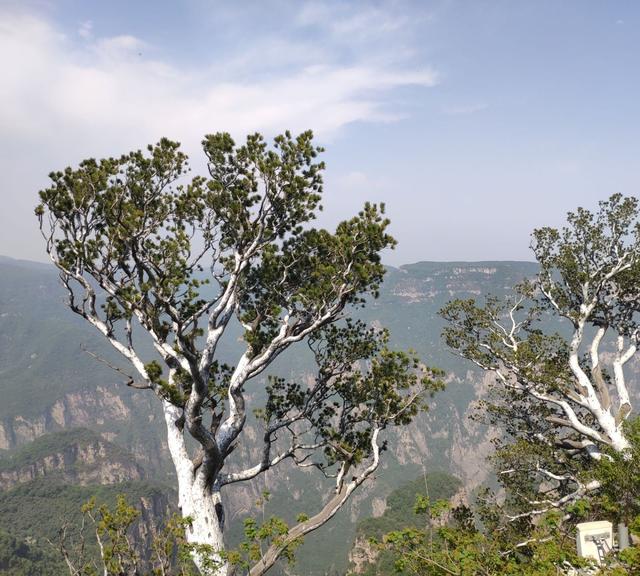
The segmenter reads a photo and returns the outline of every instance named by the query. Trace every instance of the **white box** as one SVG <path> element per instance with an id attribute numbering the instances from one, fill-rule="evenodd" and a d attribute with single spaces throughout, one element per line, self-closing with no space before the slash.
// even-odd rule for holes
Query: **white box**
<path id="1" fill-rule="evenodd" d="M 612 523 L 608 521 L 596 521 L 592 522 L 581 523 L 576 526 L 577 532 L 576 538 L 577 544 L 577 551 L 579 556 L 592 559 L 600 564 L 600 556 L 596 542 L 600 542 L 606 554 L 613 549 L 613 534 Z"/>

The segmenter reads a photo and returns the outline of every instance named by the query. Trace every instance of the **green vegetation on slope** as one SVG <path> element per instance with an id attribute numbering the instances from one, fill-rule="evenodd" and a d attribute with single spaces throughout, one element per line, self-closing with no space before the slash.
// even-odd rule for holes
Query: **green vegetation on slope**
<path id="1" fill-rule="evenodd" d="M 0 573 L 7 576 L 58 576 L 64 573 L 64 567 L 61 562 L 59 556 L 52 547 L 44 548 L 35 544 L 30 540 L 16 538 L 0 528 Z"/>
<path id="2" fill-rule="evenodd" d="M 168 459 L 162 453 L 161 446 L 165 433 L 152 395 L 113 385 L 124 379 L 83 352 L 80 345 L 112 361 L 116 356 L 97 333 L 65 308 L 63 290 L 52 267 L 0 259 L 0 396 L 0 418 L 6 426 L 13 425 L 16 415 L 30 422 L 47 422 L 47 430 L 56 428 L 50 417 L 50 407 L 66 395 L 84 395 L 88 401 L 78 398 L 77 412 L 84 420 L 71 418 L 73 425 L 92 425 L 94 418 L 103 417 L 103 422 L 94 426 L 97 432 L 114 432 L 116 443 L 134 451 L 147 468 L 157 473 L 161 466 L 154 467 L 144 458 Z M 360 312 L 366 322 L 388 326 L 391 330 L 392 346 L 399 349 L 413 347 L 427 364 L 455 371 L 459 379 L 465 380 L 468 368 L 455 357 L 443 351 L 440 341 L 441 320 L 436 312 L 451 297 L 468 297 L 487 292 L 500 293 L 520 279 L 535 272 L 537 265 L 529 263 L 443 263 L 423 262 L 398 269 L 389 268 L 379 297 Z M 405 465 L 399 465 L 392 451 L 386 454 L 388 463 L 379 473 L 374 492 L 358 505 L 359 510 L 367 511 L 372 498 L 387 494 L 418 472 L 417 464 L 446 469 L 451 466 L 452 444 L 464 431 L 460 425 L 462 416 L 475 395 L 474 387 L 466 381 L 452 383 L 434 399 L 435 407 L 418 426 L 426 435 L 428 454 L 422 454 L 412 445 L 403 446 Z M 323 531 L 309 537 L 301 551 L 294 572 L 324 575 L 328 557 L 337 571 L 345 570 L 347 553 L 354 536 L 351 509 L 337 516 Z M 304 511 L 312 512 L 319 501 L 320 483 L 306 474 L 290 474 L 285 470 L 269 478 L 274 514 L 286 508 L 293 494 L 298 495 Z M 279 358 L 273 372 L 285 376 L 308 373 L 309 355 L 303 346 Z M 93 399 L 104 400 L 96 391 L 98 385 L 117 396 L 129 412 L 118 420 L 101 413 L 103 405 L 87 403 Z M 238 330 L 220 344 L 224 357 L 233 360 Z M 250 392 L 260 398 L 263 382 L 251 382 Z M 236 459 L 246 458 L 249 454 L 239 446 Z M 68 405 L 66 416 L 72 416 L 76 407 Z M 407 454 L 413 454 L 414 461 L 407 461 Z"/>
<path id="3" fill-rule="evenodd" d="M 81 506 L 93 496 L 99 501 L 114 506 L 117 494 L 126 494 L 133 500 L 144 498 L 151 499 L 165 496 L 167 489 L 149 482 L 139 481 L 124 482 L 119 484 L 106 486 L 97 485 L 77 486 L 54 482 L 46 478 L 40 478 L 18 486 L 0 494 L 0 524 L 6 527 L 10 526 L 13 535 L 24 538 L 31 537 L 40 542 L 45 538 L 54 538 L 65 518 L 71 525 L 77 523 L 81 516 Z"/>
<path id="4" fill-rule="evenodd" d="M 460 489 L 462 485 L 460 480 L 445 472 L 438 471 L 421 476 L 393 491 L 387 499 L 387 506 L 384 513 L 380 517 L 374 518 L 367 518 L 359 522 L 357 526 L 357 538 L 360 545 L 366 545 L 370 541 L 381 542 L 385 534 L 397 530 L 413 527 L 417 528 L 419 523 L 424 522 L 423 518 L 415 514 L 416 501 L 419 496 L 427 496 L 432 503 L 441 500 L 450 500 Z M 396 558 L 392 552 L 382 549 L 374 561 L 360 568 L 359 574 L 366 576 L 390 576 L 398 573 L 395 564 Z"/>
<path id="5" fill-rule="evenodd" d="M 23 484 L 5 492 L 0 492 L 0 525 L 11 531 L 0 535 L 0 569 L 2 574 L 43 576 L 68 574 L 60 556 L 55 552 L 49 542 L 56 543 L 58 539 L 58 533 L 63 524 L 68 524 L 73 532 L 81 523 L 81 506 L 95 496 L 96 501 L 114 507 L 119 494 L 125 494 L 129 502 L 137 504 L 144 498 L 146 502 L 166 504 L 168 489 L 148 482 L 124 482 L 120 484 L 107 486 L 92 485 L 86 486 L 76 486 L 54 481 L 49 478 L 39 478 L 33 481 Z M 11 564 L 7 558 L 19 553 L 22 559 Z"/>
<path id="6" fill-rule="evenodd" d="M 458 492 L 462 485 L 460 480 L 445 472 L 437 471 L 418 478 L 393 491 L 387 499 L 387 506 L 383 515 L 376 518 L 367 518 L 359 522 L 357 527 L 358 537 L 373 538 L 379 541 L 386 533 L 417 522 L 420 520 L 414 513 L 417 495 L 426 495 L 433 501 L 450 499 Z"/>

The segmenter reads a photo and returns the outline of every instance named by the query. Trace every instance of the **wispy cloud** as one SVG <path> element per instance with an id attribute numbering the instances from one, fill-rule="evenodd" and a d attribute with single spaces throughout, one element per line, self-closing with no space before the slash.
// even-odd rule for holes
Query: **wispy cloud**
<path id="1" fill-rule="evenodd" d="M 302 26 L 323 27 L 342 40 L 347 39 L 351 42 L 355 40 L 364 41 L 379 37 L 406 27 L 409 21 L 408 14 L 393 10 L 393 4 L 389 3 L 387 8 L 363 4 L 355 5 L 346 3 L 340 4 L 317 1 L 309 1 L 304 3 L 296 18 L 297 23 Z"/>
<path id="2" fill-rule="evenodd" d="M 0 148 L 0 166 L 5 184 L 0 191 L 1 199 L 28 215 L 35 200 L 35 190 L 42 185 L 46 172 L 89 156 L 111 155 L 142 146 L 165 136 L 182 141 L 188 152 L 196 151 L 203 134 L 224 129 L 240 137 L 256 130 L 271 134 L 287 129 L 295 131 L 312 128 L 326 141 L 353 122 L 392 122 L 404 114 L 390 96 L 396 88 L 411 86 L 431 87 L 439 81 L 436 70 L 418 66 L 396 54 L 391 62 L 376 58 L 374 48 L 364 49 L 378 43 L 386 25 L 389 39 L 397 36 L 401 22 L 391 17 L 385 26 L 383 12 L 364 13 L 360 18 L 347 14 L 335 25 L 327 13 L 304 26 L 314 26 L 315 39 L 307 41 L 303 33 L 279 37 L 258 35 L 248 48 L 237 45 L 224 56 L 213 50 L 210 60 L 189 66 L 171 59 L 170 48 L 155 46 L 144 38 L 129 35 L 99 36 L 92 21 L 83 22 L 71 35 L 37 12 L 14 9 L 0 9 L 0 57 L 4 76 L 0 90 L 0 124 L 4 132 Z M 17 223 L 7 216 L 0 216 L 0 253 L 10 251 L 6 247 L 16 235 Z M 362 45 L 346 54 L 349 34 L 362 38 Z M 372 41 L 363 39 L 366 29 L 378 36 Z M 305 7 L 302 7 L 297 27 L 303 26 Z M 380 20 L 376 30 L 372 22 Z"/>
<path id="3" fill-rule="evenodd" d="M 485 103 L 475 103 L 471 104 L 455 105 L 447 106 L 443 107 L 443 114 L 451 116 L 458 116 L 469 115 L 484 111 L 488 109 L 489 105 Z"/>
<path id="4" fill-rule="evenodd" d="M 310 0 L 303 3 L 296 17 L 298 26 L 314 29 L 324 34 L 333 50 L 346 57 L 353 56 L 363 58 L 380 63 L 401 65 L 416 54 L 416 47 L 421 41 L 420 35 L 425 31 L 421 26 L 427 20 L 432 20 L 432 14 L 423 6 L 410 5 L 401 1 L 392 1 L 380 4 L 361 2 L 327 2 L 319 0 Z"/>
<path id="5" fill-rule="evenodd" d="M 88 20 L 81 23 L 78 29 L 78 35 L 82 38 L 87 39 L 92 36 L 93 22 Z"/>
<path id="6" fill-rule="evenodd" d="M 0 30 L 0 54 L 21 54 L 20 60 L 5 57 L 3 89 L 0 95 L 0 116 L 3 126 L 16 136 L 27 136 L 37 130 L 41 146 L 45 145 L 47 137 L 54 137 L 59 143 L 61 123 L 74 140 L 92 140 L 100 130 L 100 140 L 124 140 L 154 137 L 164 134 L 199 140 L 202 132 L 222 129 L 240 132 L 255 130 L 274 131 L 288 127 L 296 130 L 311 126 L 327 137 L 353 121 L 388 121 L 398 117 L 399 111 L 390 106 L 384 96 L 397 87 L 412 85 L 428 87 L 437 83 L 437 73 L 431 68 L 385 67 L 364 58 L 346 64 L 313 51 L 300 57 L 284 39 L 269 47 L 274 57 L 279 53 L 289 66 L 277 74 L 263 75 L 246 73 L 239 77 L 238 70 L 256 65 L 250 56 L 236 55 L 234 74 L 225 74 L 224 62 L 212 61 L 210 66 L 185 69 L 157 57 L 157 51 L 142 39 L 126 35 L 93 39 L 91 22 L 83 22 L 78 33 L 85 42 L 80 47 L 49 22 L 33 14 L 3 14 Z M 353 30 L 364 25 L 354 21 L 341 24 Z M 269 49 L 260 45 L 263 57 Z"/>

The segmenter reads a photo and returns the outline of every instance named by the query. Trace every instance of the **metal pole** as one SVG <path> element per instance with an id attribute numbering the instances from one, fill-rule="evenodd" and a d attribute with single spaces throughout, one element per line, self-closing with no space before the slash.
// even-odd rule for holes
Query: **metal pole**
<path id="1" fill-rule="evenodd" d="M 628 527 L 623 523 L 618 523 L 618 547 L 620 551 L 621 551 L 629 547 L 629 534 Z"/>

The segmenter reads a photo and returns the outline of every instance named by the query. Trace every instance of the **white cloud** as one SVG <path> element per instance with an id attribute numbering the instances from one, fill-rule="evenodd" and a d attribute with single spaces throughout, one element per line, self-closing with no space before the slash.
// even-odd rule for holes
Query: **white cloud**
<path id="1" fill-rule="evenodd" d="M 314 1 L 304 3 L 297 19 L 298 24 L 304 26 L 322 26 L 341 38 L 349 38 L 352 43 L 354 38 L 364 40 L 400 29 L 407 24 L 408 17 L 401 13 L 395 13 L 375 6 L 359 5 L 356 11 L 353 6 L 346 4 L 338 5 Z"/>
<path id="2" fill-rule="evenodd" d="M 443 109 L 443 113 L 450 116 L 458 116 L 469 115 L 484 111 L 489 108 L 489 104 L 479 103 L 473 103 L 475 104 L 470 104 L 447 106 Z"/>
<path id="3" fill-rule="evenodd" d="M 302 7 L 295 18 L 299 26 L 322 26 L 343 39 L 348 38 L 351 43 L 354 37 L 364 40 L 374 37 L 380 37 L 393 32 L 398 32 L 400 36 L 406 36 L 410 29 L 412 24 L 432 19 L 432 15 L 423 7 L 413 5 L 412 8 L 403 2 L 397 1 L 386 2 L 378 5 L 363 2 L 359 3 L 347 3 L 325 2 L 318 0 L 309 0 L 301 4 Z M 350 36 L 343 36 L 346 32 Z"/>
<path id="4" fill-rule="evenodd" d="M 88 20 L 81 23 L 78 29 L 78 35 L 82 38 L 87 39 L 92 36 L 93 22 Z"/>
<path id="5" fill-rule="evenodd" d="M 345 54 L 361 57 L 365 56 L 369 61 L 374 61 L 381 65 L 399 65 L 416 55 L 415 46 L 423 43 L 424 27 L 420 25 L 434 18 L 424 4 L 409 4 L 400 0 L 389 1 L 378 5 L 366 2 L 340 3 L 317 0 L 310 0 L 303 3 L 295 18 L 298 26 L 322 31 L 330 40 L 331 47 Z"/>
<path id="6" fill-rule="evenodd" d="M 225 129 L 240 137 L 255 130 L 271 134 L 287 129 L 295 131 L 311 128 L 325 141 L 353 122 L 390 122 L 402 117 L 402 111 L 388 105 L 388 94 L 396 88 L 411 85 L 427 87 L 437 84 L 437 74 L 433 69 L 383 64 L 362 54 L 345 62 L 331 54 L 330 45 L 303 53 L 304 57 L 286 56 L 300 39 L 258 39 L 255 46 L 265 52 L 272 45 L 271 58 L 275 61 L 279 52 L 287 66 L 262 75 L 260 65 L 236 52 L 233 70 L 220 57 L 200 67 L 184 68 L 160 56 L 161 49 L 133 36 L 95 37 L 92 22 L 84 22 L 73 38 L 62 32 L 56 25 L 34 13 L 0 10 L 0 55 L 4 79 L 0 85 L 0 125 L 3 137 L 0 143 L 0 165 L 4 183 L 0 191 L 0 199 L 6 208 L 0 217 L 0 253 L 32 257 L 41 251 L 28 248 L 37 243 L 22 227 L 34 225 L 31 210 L 36 201 L 35 191 L 46 182 L 44 174 L 89 156 L 112 155 L 143 146 L 164 136 L 182 141 L 187 151 L 196 154 L 203 134 Z"/>
<path id="7" fill-rule="evenodd" d="M 333 62 L 291 67 L 287 72 L 250 81 L 228 80 L 214 67 L 214 73 L 197 69 L 185 70 L 153 57 L 154 50 L 138 37 L 124 36 L 96 39 L 82 50 L 45 20 L 23 14 L 3 17 L 0 29 L 0 54 L 21 54 L 19 59 L 7 59 L 3 64 L 4 85 L 0 94 L 0 122 L 15 137 L 32 137 L 36 131 L 42 146 L 48 138 L 60 139 L 59 127 L 63 123 L 66 132 L 89 142 L 115 139 L 133 144 L 164 134 L 198 141 L 204 132 L 223 129 L 242 133 L 255 130 L 277 131 L 286 127 L 296 130 L 311 126 L 322 135 L 330 135 L 352 121 L 384 121 L 398 117 L 398 112 L 384 106 L 384 94 L 397 87 L 409 85 L 432 86 L 438 81 L 434 70 L 384 69 L 363 61 L 344 66 Z"/>

